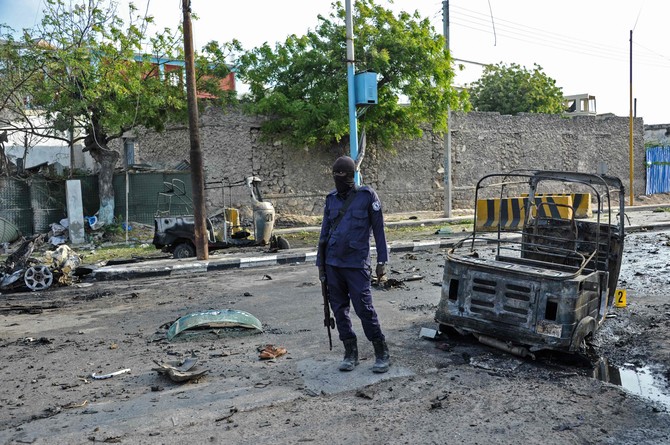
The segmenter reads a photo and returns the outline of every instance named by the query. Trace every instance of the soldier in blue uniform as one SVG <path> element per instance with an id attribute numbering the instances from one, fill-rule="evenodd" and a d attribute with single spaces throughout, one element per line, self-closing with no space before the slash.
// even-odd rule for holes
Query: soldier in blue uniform
<path id="1" fill-rule="evenodd" d="M 376 360 L 372 368 L 373 372 L 382 373 L 388 371 L 390 362 L 387 344 L 376 312 L 373 306 L 371 288 L 370 237 L 374 235 L 377 254 L 376 274 L 380 282 L 385 279 L 385 265 L 388 260 L 388 256 L 381 203 L 375 191 L 368 186 L 356 187 L 354 181 L 355 163 L 350 157 L 344 156 L 337 159 L 332 168 L 336 189 L 327 195 L 319 242 L 320 246 L 316 261 L 321 280 L 326 280 L 329 292 L 330 305 L 335 317 L 339 338 L 344 343 L 345 353 L 344 358 L 338 369 L 342 371 L 351 371 L 359 363 L 357 340 L 350 317 L 350 305 L 353 307 L 362 324 L 364 335 L 373 344 Z"/>

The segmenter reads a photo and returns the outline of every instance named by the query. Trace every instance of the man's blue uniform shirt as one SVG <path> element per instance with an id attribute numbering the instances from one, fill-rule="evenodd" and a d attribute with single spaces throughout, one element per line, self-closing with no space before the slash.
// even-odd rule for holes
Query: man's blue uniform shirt
<path id="1" fill-rule="evenodd" d="M 357 189 L 356 194 L 334 232 L 328 237 L 331 227 L 346 199 L 338 195 L 336 190 L 326 195 L 323 220 L 321 228 L 320 242 L 328 241 L 326 249 L 326 264 L 331 266 L 349 268 L 370 268 L 370 236 L 374 236 L 378 262 L 388 262 L 388 256 L 381 203 L 375 191 L 366 185 Z M 317 266 L 323 265 L 323 260 L 319 251 L 316 262 Z"/>

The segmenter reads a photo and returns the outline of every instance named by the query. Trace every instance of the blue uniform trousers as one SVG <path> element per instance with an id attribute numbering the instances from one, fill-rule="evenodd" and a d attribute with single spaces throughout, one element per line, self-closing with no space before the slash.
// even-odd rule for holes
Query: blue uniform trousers
<path id="1" fill-rule="evenodd" d="M 370 270 L 366 268 L 344 268 L 327 265 L 325 267 L 331 307 L 335 318 L 340 340 L 344 340 L 356 337 L 350 317 L 350 306 L 353 306 L 355 312 L 361 321 L 364 333 L 368 340 L 384 340 L 384 338 L 376 312 L 373 306 L 370 285 Z"/>

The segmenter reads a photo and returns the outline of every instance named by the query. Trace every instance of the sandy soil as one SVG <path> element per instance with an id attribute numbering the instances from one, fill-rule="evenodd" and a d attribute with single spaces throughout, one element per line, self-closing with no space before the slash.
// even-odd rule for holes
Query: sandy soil
<path id="1" fill-rule="evenodd" d="M 322 323 L 321 295 L 313 265 L 278 266 L 235 270 L 191 276 L 91 283 L 39 292 L 0 295 L 0 374 L 3 382 L 0 397 L 0 443 L 68 444 L 81 443 L 167 444 L 179 443 L 272 444 L 320 443 L 351 444 L 670 444 L 668 371 L 670 327 L 670 301 L 667 296 L 670 238 L 667 233 L 641 233 L 628 236 L 620 284 L 627 289 L 628 306 L 614 310 L 594 340 L 594 356 L 589 359 L 558 354 L 540 354 L 536 360 L 517 358 L 462 338 L 421 339 L 420 328 L 437 328 L 433 319 L 440 292 L 444 251 L 426 251 L 392 255 L 390 276 L 399 280 L 417 275 L 424 278 L 375 292 L 375 300 L 390 346 L 393 367 L 385 376 L 370 372 L 373 354 L 370 344 L 361 339 L 362 363 L 351 374 L 336 371 L 343 350 L 335 335 L 331 352 Z M 198 310 L 236 308 L 252 313 L 263 322 L 264 334 L 245 336 L 228 332 L 206 333 L 186 340 L 167 342 L 166 328 L 179 317 Z M 156 361 L 182 360 L 197 355 L 196 369 L 208 372 L 195 382 L 175 383 L 153 370 Z M 647 393 L 639 395 L 618 385 L 616 375 L 626 370 L 655 379 L 660 400 Z M 259 360 L 257 347 L 266 344 L 282 345 L 289 353 L 271 361 Z M 102 381 L 91 378 L 92 373 L 107 373 L 127 368 L 131 371 Z M 610 382 L 592 377 L 596 374 L 608 374 Z"/>

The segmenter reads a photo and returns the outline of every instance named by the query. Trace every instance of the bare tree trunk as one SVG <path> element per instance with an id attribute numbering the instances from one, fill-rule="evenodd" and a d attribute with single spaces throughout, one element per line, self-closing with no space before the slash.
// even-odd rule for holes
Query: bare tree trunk
<path id="1" fill-rule="evenodd" d="M 120 156 L 118 152 L 107 147 L 107 138 L 101 131 L 97 121 L 94 116 L 92 131 L 85 137 L 85 146 L 84 151 L 89 151 L 94 160 L 99 164 L 100 168 L 98 175 L 99 195 L 100 206 L 97 215 L 99 223 L 108 224 L 112 224 L 114 216 L 114 199 L 113 176 L 115 166 Z"/>
<path id="2" fill-rule="evenodd" d="M 120 156 L 119 153 L 106 147 L 105 149 L 89 149 L 92 156 L 100 166 L 98 174 L 99 197 L 100 205 L 97 216 L 99 222 L 106 224 L 113 224 L 114 212 L 115 208 L 114 203 L 113 172 L 117 162 Z"/>

